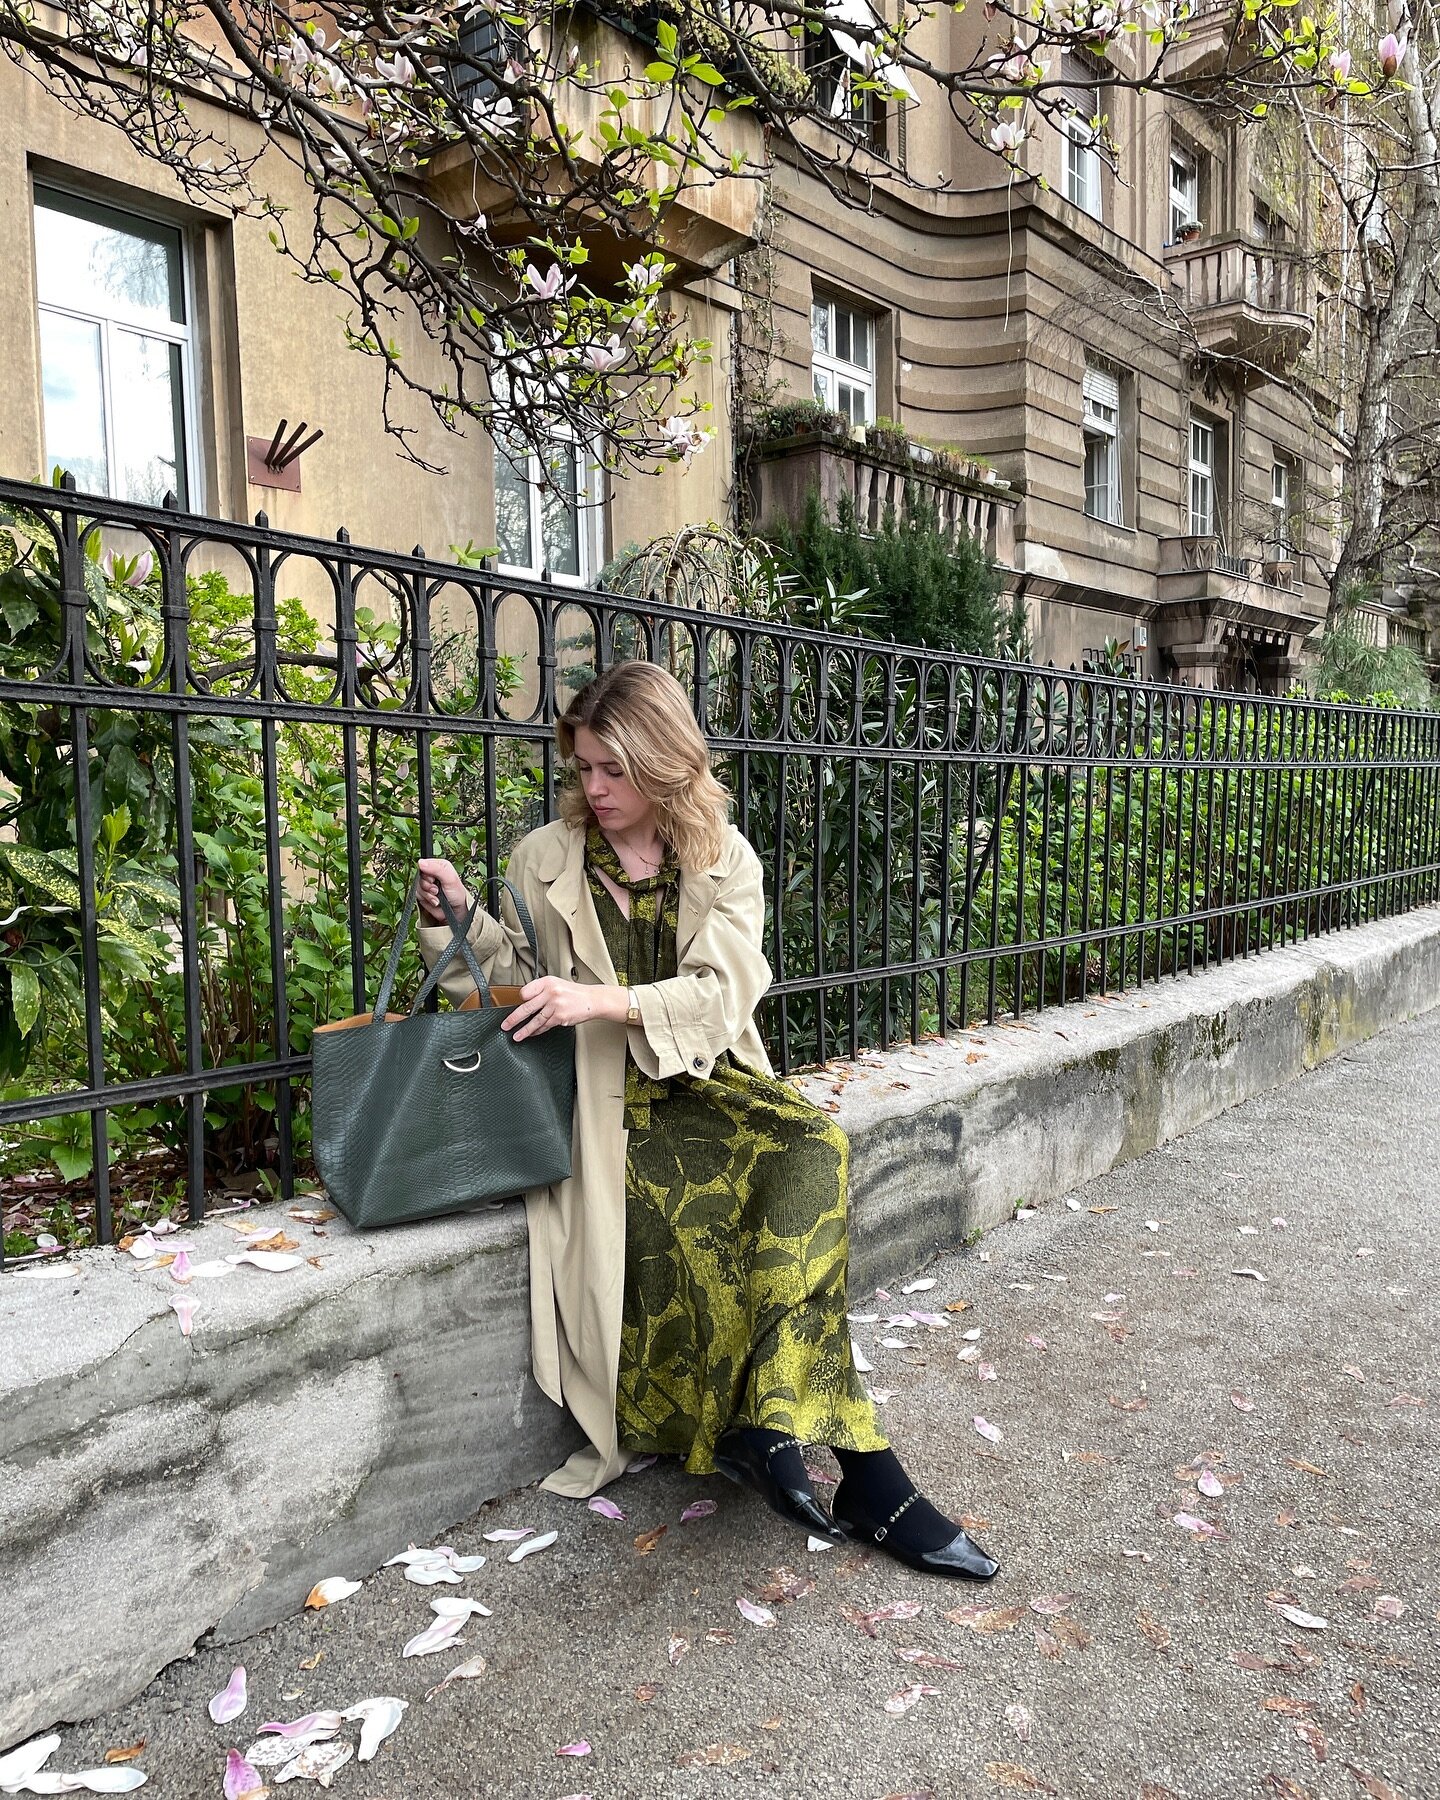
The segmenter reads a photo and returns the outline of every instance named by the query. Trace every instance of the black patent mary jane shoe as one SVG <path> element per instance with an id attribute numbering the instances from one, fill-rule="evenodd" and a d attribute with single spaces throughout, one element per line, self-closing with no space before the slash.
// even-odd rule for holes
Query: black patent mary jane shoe
<path id="1" fill-rule="evenodd" d="M 749 1441 L 741 1429 L 733 1428 L 722 1433 L 715 1446 L 714 1457 L 717 1470 L 733 1482 L 751 1489 L 778 1515 L 815 1535 L 834 1540 L 843 1534 L 807 1489 L 786 1487 L 776 1480 L 770 1467 L 770 1457 L 783 1448 L 804 1448 L 798 1439 L 781 1440 L 766 1453 Z"/>
<path id="2" fill-rule="evenodd" d="M 961 1529 L 948 1543 L 927 1551 L 915 1551 L 892 1537 L 892 1529 L 901 1516 L 920 1496 L 913 1492 L 887 1520 L 878 1522 L 870 1517 L 857 1499 L 847 1495 L 843 1481 L 833 1499 L 835 1524 L 843 1534 L 857 1540 L 873 1544 L 896 1559 L 919 1571 L 956 1579 L 990 1580 L 998 1573 L 999 1563 L 985 1552 Z"/>

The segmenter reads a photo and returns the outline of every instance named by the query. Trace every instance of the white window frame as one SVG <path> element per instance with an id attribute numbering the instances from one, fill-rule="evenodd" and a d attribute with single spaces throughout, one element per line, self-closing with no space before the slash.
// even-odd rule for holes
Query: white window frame
<path id="1" fill-rule="evenodd" d="M 1169 163 L 1170 242 L 1177 241 L 1181 228 L 1197 221 L 1199 214 L 1199 160 L 1197 155 L 1181 144 L 1172 141 Z"/>
<path id="2" fill-rule="evenodd" d="M 576 460 L 577 485 L 586 497 L 575 506 L 579 569 L 574 573 L 547 568 L 543 518 L 544 486 L 539 452 L 527 450 L 524 478 L 529 507 L 528 523 L 533 562 L 526 564 L 505 561 L 502 548 L 495 562 L 500 572 L 538 580 L 544 576 L 556 584 L 579 587 L 592 585 L 604 563 L 604 470 L 596 456 L 579 445 Z M 495 540 L 498 548 L 500 535 L 498 511 L 500 464 L 507 454 L 497 436 L 494 447 L 495 464 L 494 491 L 496 519 Z M 576 442 L 566 433 L 556 439 L 568 449 Z"/>
<path id="3" fill-rule="evenodd" d="M 1082 433 L 1085 485 L 1084 511 L 1087 516 L 1116 526 L 1125 524 L 1121 480 L 1120 434 L 1121 400 L 1119 377 L 1112 371 L 1092 365 L 1085 369 L 1082 387 Z M 1098 477 L 1092 480 L 1092 455 L 1098 466 Z"/>
<path id="4" fill-rule="evenodd" d="M 101 365 L 100 371 L 106 465 L 111 499 L 128 500 L 132 497 L 113 491 L 119 474 L 112 381 L 114 335 L 125 332 L 179 345 L 181 441 L 186 464 L 183 482 L 177 477 L 176 495 L 183 510 L 200 513 L 204 505 L 203 473 L 199 455 L 198 400 L 195 359 L 196 287 L 192 243 L 187 229 L 173 219 L 110 203 L 80 190 L 37 179 L 31 190 L 32 231 L 35 212 L 42 209 L 92 218 L 97 213 L 174 233 L 179 243 L 184 322 L 168 320 L 151 311 L 112 302 L 110 311 L 104 313 L 37 299 L 37 323 L 48 315 L 98 327 Z M 40 366 L 43 421 L 44 364 L 37 328 L 37 350 Z M 48 441 L 44 453 L 49 462 Z"/>
<path id="5" fill-rule="evenodd" d="M 1078 78 L 1067 77 L 1067 96 L 1076 111 L 1063 113 L 1060 121 L 1064 137 L 1064 190 L 1066 199 L 1093 218 L 1104 221 L 1100 154 L 1095 147 L 1096 133 L 1089 120 L 1100 116 L 1099 85 L 1088 70 L 1077 71 Z"/>
<path id="6" fill-rule="evenodd" d="M 811 302 L 812 386 L 815 398 L 832 410 L 843 413 L 855 425 L 872 425 L 876 417 L 876 358 L 877 336 L 875 315 L 833 295 L 815 294 Z M 839 312 L 848 315 L 851 323 L 852 348 L 856 328 L 864 331 L 869 366 L 838 356 L 833 348 L 837 341 L 836 323 Z M 862 400 L 863 417 L 857 418 L 849 407 L 840 403 L 842 384 Z M 829 348 L 821 349 L 821 335 Z"/>
<path id="7" fill-rule="evenodd" d="M 1277 562 L 1294 560 L 1295 548 L 1291 534 L 1292 480 L 1294 466 L 1286 457 L 1275 455 L 1272 462 L 1271 487 L 1272 528 L 1267 550 L 1270 559 Z"/>
<path id="8" fill-rule="evenodd" d="M 1189 422 L 1188 491 L 1187 535 L 1194 537 L 1211 537 L 1219 535 L 1216 528 L 1216 448 L 1219 434 L 1216 423 L 1207 417 L 1192 415 Z"/>

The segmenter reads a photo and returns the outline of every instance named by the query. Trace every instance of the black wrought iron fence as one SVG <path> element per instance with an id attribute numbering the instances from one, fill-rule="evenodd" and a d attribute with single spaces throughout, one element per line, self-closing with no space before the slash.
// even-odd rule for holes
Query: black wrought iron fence
<path id="1" fill-rule="evenodd" d="M 491 569 L 333 542 L 0 482 L 0 1174 L 12 1224 L 35 1193 L 81 1237 L 105 1242 L 152 1209 L 258 1179 L 288 1195 L 308 1156 L 308 1048 L 314 1025 L 364 1008 L 418 855 L 436 852 L 485 877 L 498 872 L 515 838 L 554 813 L 556 711 L 591 672 L 631 655 L 660 660 L 686 684 L 767 876 L 767 951 L 774 973 L 761 1024 L 781 1070 L 1153 980 L 1433 901 L 1440 871 L 1440 717 L 1194 690 L 950 655 L 504 576 Z"/>

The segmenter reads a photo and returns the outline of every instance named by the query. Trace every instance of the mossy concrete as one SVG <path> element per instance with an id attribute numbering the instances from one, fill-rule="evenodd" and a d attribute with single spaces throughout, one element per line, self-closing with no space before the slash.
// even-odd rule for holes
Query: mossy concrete
<path id="1" fill-rule="evenodd" d="M 299 1235 L 309 1261 L 284 1275 L 244 1267 L 225 1280 L 192 1283 L 200 1308 L 191 1337 L 179 1334 L 170 1276 L 112 1250 L 82 1253 L 53 1281 L 6 1275 L 0 1287 L 0 1749 L 55 1721 L 87 1717 L 125 1702 L 199 1641 L 232 1641 L 298 1611 L 315 1580 L 368 1574 L 409 1541 L 433 1541 L 491 1497 L 524 1485 L 558 1463 L 578 1439 L 572 1422 L 540 1394 L 528 1372 L 528 1272 L 521 1209 L 515 1206 L 364 1236 L 333 1221 L 317 1236 L 278 1206 L 249 1215 Z M 852 1280 L 857 1290 L 895 1277 L 1011 1216 L 1016 1205 L 1059 1196 L 1440 1000 L 1440 911 L 1431 911 L 1212 971 L 807 1075 L 799 1084 L 838 1118 L 852 1140 Z M 234 1233 L 218 1222 L 185 1232 L 198 1262 L 234 1249 Z"/>

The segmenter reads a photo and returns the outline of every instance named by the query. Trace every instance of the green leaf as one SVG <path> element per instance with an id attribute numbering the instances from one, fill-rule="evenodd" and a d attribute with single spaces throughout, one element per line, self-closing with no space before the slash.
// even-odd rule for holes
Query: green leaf
<path id="1" fill-rule="evenodd" d="M 33 602 L 21 595 L 10 593 L 0 599 L 0 613 L 3 617 L 13 639 L 18 639 L 23 632 L 39 618 L 39 611 Z"/>
<path id="2" fill-rule="evenodd" d="M 676 78 L 678 72 L 675 64 L 659 61 L 653 61 L 645 66 L 645 79 L 662 85 L 672 83 Z"/>
<path id="3" fill-rule="evenodd" d="M 29 963 L 13 962 L 10 966 L 10 984 L 11 1002 L 17 1028 L 21 1037 L 27 1037 L 33 1029 L 39 1014 L 41 997 L 39 980 L 35 970 Z"/>
<path id="4" fill-rule="evenodd" d="M 656 36 L 661 49 L 673 60 L 678 60 L 676 56 L 678 41 L 677 29 L 673 23 L 662 18 L 656 22 Z"/>
<path id="5" fill-rule="evenodd" d="M 78 910 L 80 903 L 79 885 L 53 856 L 27 847 L 12 845 L 0 845 L 0 862 L 7 866 L 18 882 Z"/>

